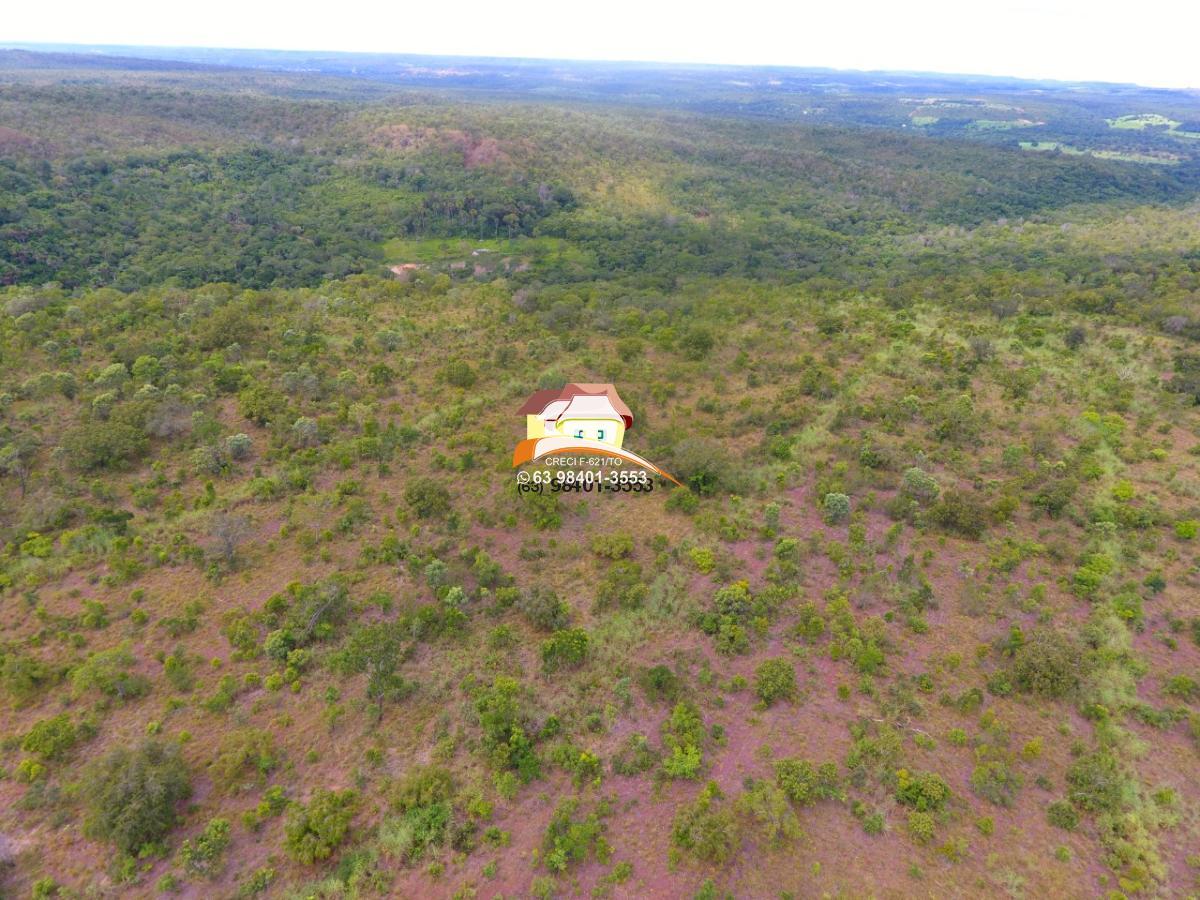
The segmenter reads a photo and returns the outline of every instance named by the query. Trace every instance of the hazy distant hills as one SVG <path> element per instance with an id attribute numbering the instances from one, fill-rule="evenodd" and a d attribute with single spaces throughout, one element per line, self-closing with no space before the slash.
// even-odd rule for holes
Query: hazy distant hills
<path id="1" fill-rule="evenodd" d="M 902 94 L 914 91 L 944 91 L 969 90 L 980 93 L 1082 91 L 1112 95 L 1200 99 L 1196 91 L 1158 89 L 1129 84 L 1035 80 L 1001 76 L 915 72 L 841 70 L 817 67 L 743 66 L 622 61 L 588 61 L 407 54 L 116 45 L 41 44 L 9 42 L 3 46 L 46 54 L 48 63 L 62 61 L 62 54 L 105 68 L 142 68 L 145 62 L 218 66 L 343 75 L 418 85 L 446 84 L 507 89 L 543 89 L 557 86 L 570 93 L 586 90 L 617 92 L 637 86 L 677 91 L 683 86 L 746 87 L 782 94 L 797 92 L 835 94 L 847 90 L 875 94 Z"/>

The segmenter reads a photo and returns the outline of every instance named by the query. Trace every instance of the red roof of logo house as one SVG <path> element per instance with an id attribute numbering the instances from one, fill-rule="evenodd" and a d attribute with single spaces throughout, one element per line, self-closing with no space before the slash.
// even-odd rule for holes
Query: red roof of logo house
<path id="1" fill-rule="evenodd" d="M 551 389 L 537 391 L 529 397 L 519 410 L 518 414 L 532 415 L 542 413 L 549 404 L 561 400 L 570 400 L 577 396 L 606 396 L 615 410 L 623 418 L 626 428 L 632 427 L 633 419 L 631 411 L 618 394 L 614 385 L 603 383 L 569 383 L 559 390 Z"/>

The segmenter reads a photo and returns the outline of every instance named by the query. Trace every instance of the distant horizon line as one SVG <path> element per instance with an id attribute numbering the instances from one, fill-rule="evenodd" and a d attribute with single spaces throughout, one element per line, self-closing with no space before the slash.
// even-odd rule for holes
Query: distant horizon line
<path id="1" fill-rule="evenodd" d="M 23 50 L 31 52 L 73 52 L 82 56 L 120 56 L 124 54 L 105 51 L 196 51 L 275 54 L 413 58 L 418 59 L 519 63 L 524 62 L 656 67 L 666 69 L 690 68 L 845 73 L 886 76 L 935 76 L 976 80 L 1024 82 L 1033 84 L 1084 85 L 1137 88 L 1200 95 L 1200 86 L 1163 86 L 1131 81 L 1113 81 L 1098 79 L 1070 79 L 1016 75 L 911 69 L 841 67 L 775 63 L 743 63 L 588 57 L 516 56 L 480 54 L 369 50 L 347 50 L 314 48 L 246 47 L 178 44 L 115 44 L 0 40 L 0 50 Z M 134 55 L 130 58 L 172 60 L 168 56 L 142 57 Z M 219 68 L 222 63 L 197 63 Z M 173 61 L 196 63 L 195 60 L 178 59 Z"/>

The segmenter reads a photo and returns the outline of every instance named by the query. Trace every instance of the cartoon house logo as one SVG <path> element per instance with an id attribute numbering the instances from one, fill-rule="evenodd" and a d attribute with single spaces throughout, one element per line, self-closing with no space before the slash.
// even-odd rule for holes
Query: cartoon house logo
<path id="1" fill-rule="evenodd" d="M 669 474 L 644 458 L 623 448 L 624 433 L 633 425 L 633 415 L 612 384 L 594 383 L 570 383 L 561 388 L 536 391 L 517 412 L 526 416 L 528 436 L 517 445 L 513 458 L 513 467 L 554 455 L 571 454 L 603 455 L 622 459 L 661 475 L 675 483 L 680 483 Z"/>

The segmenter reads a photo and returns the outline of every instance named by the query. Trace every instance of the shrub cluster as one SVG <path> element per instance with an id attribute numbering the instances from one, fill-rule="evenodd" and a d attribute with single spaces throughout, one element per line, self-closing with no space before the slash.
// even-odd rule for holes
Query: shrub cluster
<path id="1" fill-rule="evenodd" d="M 113 751 L 85 771 L 82 788 L 86 806 L 85 829 L 89 836 L 111 842 L 123 853 L 136 855 L 142 848 L 160 841 L 177 823 L 177 804 L 192 794 L 189 773 L 176 748 L 149 740 L 135 749 L 121 747 Z"/>
<path id="2" fill-rule="evenodd" d="M 308 865 L 329 857 L 345 838 L 360 801 L 354 790 L 336 791 L 318 789 L 307 804 L 296 803 L 291 806 L 284 829 L 284 849 L 291 858 Z"/>

